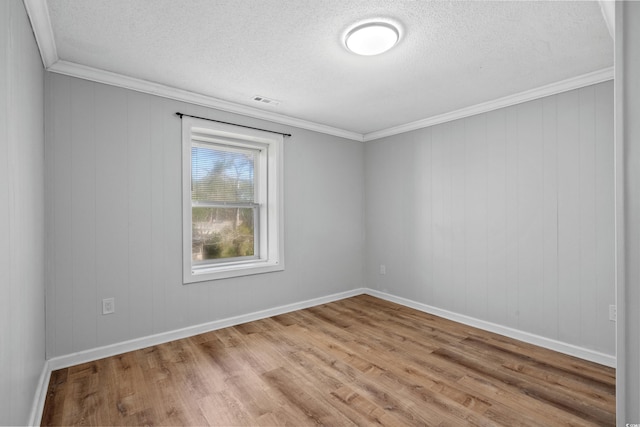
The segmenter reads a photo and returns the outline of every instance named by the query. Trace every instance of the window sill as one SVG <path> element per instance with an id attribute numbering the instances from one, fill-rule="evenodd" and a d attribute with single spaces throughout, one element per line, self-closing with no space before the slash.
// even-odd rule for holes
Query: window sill
<path id="1" fill-rule="evenodd" d="M 254 261 L 256 262 L 238 263 L 208 267 L 195 270 L 185 271 L 184 280 L 184 284 L 223 279 L 237 277 L 260 274 L 280 271 L 284 271 L 284 263 L 261 261 Z"/>

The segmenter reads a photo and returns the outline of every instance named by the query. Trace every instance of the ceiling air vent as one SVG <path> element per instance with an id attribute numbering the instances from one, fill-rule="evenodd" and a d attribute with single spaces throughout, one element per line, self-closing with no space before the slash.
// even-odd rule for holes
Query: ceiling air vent
<path id="1" fill-rule="evenodd" d="M 255 95 L 252 99 L 257 102 L 264 104 L 275 106 L 279 105 L 280 101 L 267 98 L 259 95 Z"/>

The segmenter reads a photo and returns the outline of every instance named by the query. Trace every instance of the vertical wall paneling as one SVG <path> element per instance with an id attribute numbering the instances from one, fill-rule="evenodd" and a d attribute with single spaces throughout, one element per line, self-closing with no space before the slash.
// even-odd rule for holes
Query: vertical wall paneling
<path id="1" fill-rule="evenodd" d="M 33 404 L 45 364 L 44 255 L 44 119 L 43 66 L 23 2 L 18 0 L 0 1 L 0 425 L 24 425 L 31 422 Z"/>
<path id="2" fill-rule="evenodd" d="M 388 153 L 385 169 L 385 179 L 388 183 L 387 197 L 388 205 L 382 208 L 382 212 L 386 211 L 386 220 L 394 224 L 388 237 L 387 243 L 396 249 L 392 255 L 386 259 L 387 275 L 392 273 L 400 279 L 398 285 L 398 294 L 406 297 L 410 296 L 408 290 L 411 285 L 408 281 L 408 272 L 409 240 L 407 236 L 412 225 L 406 220 L 414 216 L 414 212 L 407 202 L 414 186 L 412 171 L 406 169 L 397 174 L 390 166 L 389 159 L 401 159 L 409 162 L 409 143 L 405 136 L 399 143 L 397 149 L 397 155 Z"/>
<path id="3" fill-rule="evenodd" d="M 595 87 L 591 86 L 580 91 L 579 105 L 580 123 L 579 137 L 580 149 L 580 190 L 579 194 L 580 202 L 580 304 L 580 322 L 582 343 L 596 342 L 598 303 L 596 260 L 597 249 L 596 232 L 596 191 L 595 140 L 596 119 L 595 114 Z M 601 304 L 603 310 L 609 306 L 604 300 Z"/>
<path id="4" fill-rule="evenodd" d="M 95 169 L 96 150 L 94 136 L 94 111 L 85 107 L 93 104 L 93 86 L 86 81 L 81 84 L 68 88 L 70 116 L 65 118 L 71 121 L 69 139 L 64 143 L 69 145 L 66 152 L 70 155 L 69 182 L 70 186 L 67 191 L 71 194 L 71 215 L 66 219 L 63 212 L 61 220 L 71 221 L 64 230 L 72 231 L 70 238 L 66 240 L 71 247 L 72 273 L 71 281 L 73 286 L 72 305 L 69 315 L 73 318 L 85 318 L 93 320 L 76 324 L 71 319 L 73 331 L 72 339 L 74 351 L 81 348 L 90 348 L 96 346 L 96 333 L 97 323 L 95 315 L 96 310 L 102 310 L 96 304 L 96 228 L 92 219 L 96 213 L 96 192 Z"/>
<path id="5" fill-rule="evenodd" d="M 615 281 L 615 213 L 609 206 L 615 206 L 615 195 L 610 190 L 610 177 L 614 175 L 614 148 L 611 144 L 601 143 L 611 138 L 610 133 L 614 126 L 614 118 L 609 112 L 614 109 L 614 98 L 606 95 L 608 88 L 604 86 L 596 86 L 595 91 L 596 104 L 595 115 L 595 168 L 596 249 L 596 299 L 598 303 L 596 313 L 597 320 L 595 327 L 597 336 L 606 338 L 600 350 L 614 348 L 615 344 L 615 334 L 611 333 L 617 323 L 609 320 L 608 307 L 603 307 L 602 301 L 608 304 L 616 304 L 615 296 L 608 291 Z"/>
<path id="6" fill-rule="evenodd" d="M 188 305 L 189 298 L 192 288 L 179 286 L 181 282 L 181 247 L 172 243 L 181 241 L 181 175 L 180 170 L 181 148 L 180 121 L 175 115 L 175 111 L 170 111 L 171 102 L 164 99 L 154 99 L 159 105 L 157 122 L 160 132 L 156 141 L 157 148 L 163 152 L 162 157 L 163 229 L 163 238 L 159 243 L 162 248 L 162 276 L 160 282 L 154 285 L 164 287 L 164 313 L 159 314 L 173 324 L 175 328 L 181 328 L 188 325 L 189 318 L 193 315 Z"/>
<path id="7" fill-rule="evenodd" d="M 517 138 L 517 107 L 505 109 L 505 132 L 506 136 L 505 151 L 505 163 L 506 175 L 505 179 L 506 203 L 506 220 L 505 225 L 506 237 L 507 305 L 507 327 L 519 328 L 519 292 L 520 282 L 519 261 L 520 255 L 518 251 L 519 233 L 518 226 L 519 222 L 518 197 L 520 189 L 518 180 L 519 170 L 519 162 Z"/>
<path id="8" fill-rule="evenodd" d="M 439 260 L 442 264 L 443 275 L 442 279 L 449 283 L 453 283 L 454 277 L 454 272 L 456 267 L 454 263 L 454 201 L 453 194 L 454 158 L 452 125 L 448 124 L 444 126 L 444 134 L 441 143 L 443 154 L 442 168 L 443 188 L 443 220 L 441 227 L 443 256 Z M 443 307 L 454 310 L 454 302 L 456 297 L 454 288 L 451 286 L 444 288 L 444 302 Z"/>
<path id="9" fill-rule="evenodd" d="M 51 147 L 48 157 L 52 163 L 52 182 L 53 192 L 47 195 L 55 194 L 55 204 L 49 210 L 53 216 L 52 227 L 49 231 L 55 244 L 49 253 L 53 260 L 53 268 L 51 280 L 56 284 L 63 283 L 72 287 L 73 257 L 72 241 L 68 238 L 72 235 L 72 216 L 68 210 L 61 207 L 72 205 L 71 164 L 72 159 L 71 132 L 71 110 L 71 93 L 67 82 L 56 76 L 52 78 L 61 82 L 52 88 L 51 96 L 59 100 L 59 104 L 65 107 L 51 111 L 51 133 L 56 137 L 55 147 Z M 54 287 L 51 291 L 51 298 L 47 298 L 47 303 L 55 307 L 54 312 L 60 314 L 51 322 L 47 322 L 48 333 L 53 333 L 54 339 L 50 341 L 53 353 L 69 353 L 74 351 L 73 344 L 74 327 L 73 314 L 73 294 L 59 294 Z"/>
<path id="10" fill-rule="evenodd" d="M 368 166 L 367 183 L 375 186 L 384 197 L 368 198 L 366 212 L 378 212 L 376 221 L 372 223 L 366 233 L 367 242 L 374 238 L 378 247 L 392 245 L 397 249 L 390 253 L 374 251 L 369 258 L 374 262 L 370 270 L 379 282 L 378 286 L 380 290 L 386 291 L 388 283 L 387 278 L 392 274 L 401 272 L 400 262 L 402 262 L 399 252 L 403 250 L 404 245 L 398 238 L 401 234 L 397 231 L 400 226 L 398 214 L 400 207 L 398 200 L 398 192 L 402 190 L 397 188 L 399 176 L 406 176 L 406 170 L 399 174 L 391 174 L 390 169 L 390 162 L 396 158 L 403 158 L 402 144 L 398 150 L 392 150 L 388 146 L 378 152 Z M 386 274 L 382 274 L 379 270 L 383 264 L 386 269 Z M 400 288 L 397 292 L 403 292 L 404 288 Z"/>
<path id="11" fill-rule="evenodd" d="M 404 239 L 406 235 L 411 232 L 412 225 L 418 227 L 422 222 L 418 219 L 421 215 L 424 204 L 420 204 L 411 209 L 406 206 L 406 202 L 408 194 L 413 194 L 420 189 L 420 175 L 421 167 L 408 169 L 406 174 L 396 185 L 400 186 L 397 191 L 402 208 L 400 212 L 400 218 L 405 219 L 399 222 L 398 236 L 402 241 L 401 259 L 405 286 L 402 295 L 410 299 L 415 299 L 418 294 L 425 290 L 426 284 L 422 287 L 417 284 L 418 277 L 420 274 L 420 268 L 410 269 L 406 267 L 418 259 L 418 253 L 422 243 L 421 241 L 412 239 Z M 416 141 L 410 136 L 402 141 L 402 145 L 403 157 L 409 161 L 414 162 L 415 159 L 409 157 L 409 153 L 416 152 L 417 148 Z M 424 157 L 419 160 L 426 161 Z"/>
<path id="12" fill-rule="evenodd" d="M 56 321 L 56 317 L 53 310 L 56 306 L 55 301 L 55 287 L 51 285 L 55 282 L 55 257 L 53 256 L 55 245 L 55 236 L 53 232 L 55 221 L 53 199 L 45 195 L 54 193 L 56 185 L 52 178 L 55 172 L 55 162 L 51 159 L 53 144 L 45 144 L 45 158 L 50 159 L 44 162 L 44 208 L 47 213 L 45 216 L 45 232 L 44 246 L 46 254 L 50 254 L 45 259 L 45 299 L 46 303 L 45 316 L 46 331 L 45 348 L 45 355 L 48 359 L 51 354 L 55 354 L 55 343 L 52 337 L 55 337 Z M 50 137 L 53 133 L 54 114 L 49 113 L 53 96 L 53 90 L 52 86 L 48 81 L 52 76 L 44 72 L 44 123 L 45 139 Z"/>
<path id="13" fill-rule="evenodd" d="M 47 178 L 52 192 L 46 196 L 52 217 L 48 247 L 53 258 L 48 270 L 52 274 L 48 286 L 47 313 L 51 326 L 46 333 L 50 358 L 271 308 L 362 287 L 363 255 L 363 145 L 327 135 L 301 130 L 61 75 L 48 73 L 46 82 L 48 135 Z M 175 115 L 176 111 L 292 133 L 285 141 L 285 247 L 286 269 L 282 272 L 182 285 L 181 120 Z M 115 313 L 102 316 L 102 298 L 115 297 Z"/>
<path id="14" fill-rule="evenodd" d="M 431 194 L 432 244 L 431 243 L 433 263 L 431 265 L 433 282 L 432 301 L 440 307 L 445 307 L 449 304 L 446 289 L 442 289 L 438 284 L 448 282 L 451 269 L 446 265 L 450 257 L 445 255 L 449 252 L 445 245 L 452 240 L 446 235 L 450 229 L 450 217 L 447 209 L 450 191 L 444 171 L 448 169 L 446 162 L 450 156 L 444 154 L 451 147 L 441 142 L 446 139 L 444 135 L 446 126 L 431 128 L 431 183 L 432 187 Z"/>
<path id="15" fill-rule="evenodd" d="M 146 297 L 151 299 L 152 305 L 152 311 L 153 333 L 159 333 L 167 330 L 166 301 L 165 288 L 163 282 L 165 275 L 164 269 L 166 265 L 164 242 L 165 217 L 164 208 L 165 204 L 163 167 L 164 161 L 164 151 L 161 143 L 164 130 L 162 124 L 166 118 L 162 116 L 162 112 L 159 103 L 150 101 L 149 110 L 149 126 L 146 131 L 150 138 L 150 181 L 148 190 L 151 198 L 150 207 L 145 216 L 150 223 L 151 230 L 149 255 L 150 267 L 149 275 L 152 285 L 151 293 Z"/>
<path id="16" fill-rule="evenodd" d="M 507 267 L 506 260 L 507 254 L 506 213 L 506 149 L 505 110 L 497 110 L 486 115 L 487 171 L 487 246 L 486 250 L 487 262 L 487 320 L 499 324 L 507 324 Z"/>
<path id="17" fill-rule="evenodd" d="M 581 276 L 580 267 L 581 263 L 580 232 L 581 217 L 580 206 L 580 168 L 581 148 L 579 139 L 580 131 L 580 110 L 579 106 L 580 96 L 579 91 L 572 91 L 558 95 L 557 100 L 558 184 L 558 258 L 559 270 L 558 274 L 559 288 L 558 338 L 562 341 L 572 340 L 578 345 L 580 337 L 580 309 L 581 293 L 580 280 Z"/>
<path id="18" fill-rule="evenodd" d="M 466 303 L 465 284 L 467 278 L 466 261 L 468 253 L 465 222 L 467 201 L 466 197 L 465 154 L 466 143 L 464 126 L 456 126 L 451 123 L 450 132 L 451 157 L 450 162 L 451 195 L 452 245 L 451 250 L 453 255 L 451 267 L 452 285 L 449 292 L 452 297 L 451 310 L 457 312 L 464 312 Z"/>
<path id="19" fill-rule="evenodd" d="M 152 137 L 149 132 L 151 117 L 148 98 L 136 92 L 127 93 L 128 122 L 127 149 L 128 214 L 129 222 L 128 238 L 129 256 L 129 267 L 128 271 L 130 283 L 128 296 L 130 305 L 134 305 L 136 310 L 130 310 L 130 327 L 132 336 L 144 336 L 153 334 L 153 291 L 152 256 L 153 252 L 152 241 L 152 218 L 147 214 L 151 211 L 152 197 Z"/>
<path id="20" fill-rule="evenodd" d="M 542 279 L 541 283 L 542 295 L 540 310 L 540 318 L 548 320 L 540 323 L 540 335 L 553 337 L 558 335 L 558 315 L 559 311 L 558 296 L 558 198 L 557 190 L 558 186 L 558 153 L 557 130 L 557 97 L 549 97 L 542 100 L 542 136 L 543 152 L 542 156 L 543 167 L 542 174 L 543 184 L 542 195 L 543 212 L 542 216 L 543 226 L 542 271 Z"/>
<path id="21" fill-rule="evenodd" d="M 182 247 L 170 242 L 180 242 L 182 238 L 182 229 L 181 224 L 182 218 L 181 197 L 182 187 L 181 180 L 182 176 L 181 169 L 181 122 L 172 109 L 174 103 L 166 99 L 161 99 L 163 121 L 161 121 L 163 129 L 162 144 L 164 151 L 165 232 L 166 238 L 164 242 L 166 263 L 164 281 L 167 299 L 166 312 L 176 323 L 177 327 L 184 327 L 196 323 L 192 320 L 196 317 L 190 305 L 189 292 L 196 292 L 188 287 L 175 286 L 182 281 L 182 266 L 180 260 L 182 256 Z M 170 264 L 173 268 L 167 268 Z"/>
<path id="22" fill-rule="evenodd" d="M 465 246 L 467 251 L 465 266 L 465 311 L 475 318 L 486 318 L 487 310 L 487 265 L 488 261 L 487 246 L 488 242 L 487 231 L 488 224 L 487 215 L 487 181 L 488 177 L 487 162 L 486 116 L 479 115 L 470 118 L 465 123 L 465 143 L 464 160 L 465 194 L 464 198 L 467 202 L 464 211 L 465 237 Z"/>
<path id="23" fill-rule="evenodd" d="M 95 85 L 95 137 L 96 157 L 95 174 L 96 184 L 95 217 L 96 239 L 96 277 L 98 301 L 93 303 L 100 308 L 97 315 L 97 334 L 101 339 L 101 344 L 109 344 L 123 341 L 129 338 L 129 291 L 128 287 L 129 257 L 128 234 L 129 230 L 128 213 L 128 182 L 127 129 L 129 125 L 126 91 L 101 85 Z M 102 316 L 101 299 L 115 297 L 115 313 Z M 60 209 L 69 209 L 63 205 Z"/>
<path id="24" fill-rule="evenodd" d="M 9 139 L 8 115 L 6 113 L 9 107 L 7 102 L 11 80 L 12 70 L 7 59 L 12 53 L 10 43 L 12 33 L 8 31 L 11 27 L 8 21 L 11 9 L 18 2 L 1 2 L 0 7 L 0 16 L 2 24 L 0 35 L 0 92 L 0 158 L 0 234 L 8 237 L 11 226 L 10 222 L 11 210 L 8 201 L 10 197 L 10 179 L 12 179 L 9 166 L 10 162 L 9 152 L 10 148 Z M 0 360 L 5 367 L 0 368 L 4 385 L 0 389 L 0 413 L 10 414 L 11 403 L 9 396 L 9 381 L 4 382 L 4 376 L 8 374 L 5 370 L 14 356 L 9 345 L 0 345 Z M 6 297 L 11 295 L 4 285 L 0 291 L 3 298 L 0 303 L 0 338 L 3 343 L 10 338 L 9 326 L 11 321 L 10 314 L 10 302 L 6 301 Z M 11 265 L 10 261 L 11 245 L 7 243 L 9 239 L 4 239 L 0 244 L 0 283 L 11 283 Z M 9 415 L 5 415 L 0 421 L 9 424 Z M 16 416 L 12 415 L 10 420 L 17 420 Z"/>
<path id="25" fill-rule="evenodd" d="M 617 182 L 622 188 L 616 206 L 623 209 L 618 219 L 622 219 L 619 250 L 620 257 L 618 266 L 620 275 L 619 295 L 618 304 L 621 309 L 618 319 L 621 324 L 617 334 L 618 342 L 620 374 L 616 377 L 620 397 L 617 401 L 617 415 L 620 423 L 635 422 L 630 420 L 640 419 L 640 309 L 640 264 L 638 260 L 640 256 L 640 120 L 640 86 L 638 78 L 640 74 L 640 28 L 637 24 L 640 20 L 640 2 L 616 2 L 616 118 L 616 136 L 618 169 L 619 173 Z"/>
<path id="26" fill-rule="evenodd" d="M 416 302 L 608 355 L 614 355 L 614 323 L 608 320 L 608 307 L 615 295 L 613 262 L 614 258 L 613 93 L 612 81 L 599 84 L 412 132 L 367 143 L 365 149 L 367 216 L 367 256 L 382 260 L 392 259 L 406 248 L 429 248 L 434 263 L 412 262 L 403 264 L 405 271 L 388 270 L 385 277 L 366 271 L 367 285 L 400 296 L 418 298 Z M 413 214 L 401 217 L 381 215 L 379 207 L 387 200 Z M 401 184 L 397 177 L 409 175 L 416 178 L 393 195 L 386 194 L 389 189 Z M 388 229 L 407 234 L 389 239 L 383 238 Z M 428 180 L 422 179 L 427 163 L 431 169 Z M 384 168 L 371 166 L 383 158 Z M 431 215 L 422 214 L 428 204 Z M 428 284 L 421 277 L 433 277 Z M 389 180 L 395 185 L 386 187 Z"/>
<path id="27" fill-rule="evenodd" d="M 413 161 L 417 163 L 415 169 L 415 181 L 424 201 L 416 212 L 418 219 L 418 226 L 416 233 L 425 237 L 418 241 L 415 247 L 413 263 L 421 266 L 417 271 L 414 279 L 415 293 L 417 296 L 416 300 L 433 300 L 433 267 L 432 246 L 433 242 L 432 227 L 432 193 L 433 189 L 432 182 L 432 154 L 431 133 L 427 132 L 425 136 L 428 143 L 424 144 L 414 138 L 413 143 L 416 147 L 417 153 Z"/>
<path id="28" fill-rule="evenodd" d="M 297 265 L 302 276 L 299 284 L 301 292 L 310 292 L 318 297 L 328 291 L 337 292 L 343 287 L 342 280 L 334 274 L 339 271 L 351 271 L 350 263 L 362 265 L 363 210 L 353 212 L 352 207 L 363 206 L 363 174 L 357 175 L 345 172 L 351 170 L 364 171 L 363 157 L 354 157 L 339 144 L 322 144 L 318 142 L 314 133 L 298 132 L 294 139 L 286 138 L 284 155 L 285 163 L 285 221 L 292 216 L 286 213 L 293 208 L 302 215 L 300 234 L 290 234 L 284 249 L 303 257 Z M 306 272 L 317 268 L 317 250 L 322 248 L 332 248 L 323 257 L 333 258 L 335 253 L 342 251 L 349 255 L 335 260 L 331 267 L 319 269 L 317 279 L 326 282 L 322 287 L 316 287 L 305 279 Z M 297 177 L 303 177 L 302 185 L 306 188 L 297 187 L 295 192 L 289 185 Z M 328 178 L 326 171 L 328 167 L 333 168 L 332 177 Z M 317 217 L 318 221 L 310 221 L 309 210 L 313 210 L 311 217 Z M 328 186 L 333 180 L 342 184 L 332 187 Z M 300 244 L 301 240 L 307 242 L 315 242 L 315 245 Z M 334 224 L 330 222 L 331 218 L 342 218 Z M 399 208 L 389 203 L 389 210 Z M 288 160 L 291 156 L 297 158 L 297 162 Z M 288 282 L 279 282 L 279 286 L 284 286 Z M 318 197 L 325 201 L 318 204 Z M 362 149 L 361 144 L 357 144 L 358 149 Z M 332 234 L 328 234 L 327 230 L 333 230 Z M 345 217 L 345 212 L 352 217 Z"/>
<path id="29" fill-rule="evenodd" d="M 518 262 L 518 327 L 534 333 L 540 333 L 540 318 L 543 301 L 542 295 L 543 289 L 542 277 L 543 273 L 543 238 L 545 230 L 543 222 L 544 211 L 543 196 L 543 175 L 542 100 L 538 100 L 519 105 L 516 109 L 516 123 L 517 129 L 516 140 L 511 142 L 517 145 L 517 185 L 518 189 L 517 198 L 517 228 L 518 240 L 517 244 Z"/>

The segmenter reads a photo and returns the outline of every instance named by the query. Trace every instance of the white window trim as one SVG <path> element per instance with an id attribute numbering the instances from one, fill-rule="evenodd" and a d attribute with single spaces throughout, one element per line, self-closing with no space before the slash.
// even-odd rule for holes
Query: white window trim
<path id="1" fill-rule="evenodd" d="M 183 247 L 183 280 L 184 284 L 279 271 L 284 270 L 283 183 L 283 135 L 184 116 L 182 116 L 182 159 Z M 191 191 L 191 149 L 193 141 L 207 141 L 222 141 L 228 145 L 263 149 L 264 155 L 260 155 L 258 174 L 266 168 L 266 180 L 258 180 L 259 187 L 258 193 L 261 200 L 259 236 L 260 252 L 258 259 L 224 262 L 217 261 L 206 267 L 192 268 L 192 214 Z"/>

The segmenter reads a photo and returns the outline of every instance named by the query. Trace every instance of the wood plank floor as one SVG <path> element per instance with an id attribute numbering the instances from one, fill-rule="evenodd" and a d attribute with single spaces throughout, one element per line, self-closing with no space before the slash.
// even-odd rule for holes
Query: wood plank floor
<path id="1" fill-rule="evenodd" d="M 615 370 L 466 326 L 369 296 L 362 295 L 316 307 L 199 335 L 52 372 L 42 421 L 42 425 L 146 425 L 299 426 L 318 425 L 337 426 L 360 425 L 495 425 L 516 426 L 595 425 L 615 425 Z"/>

